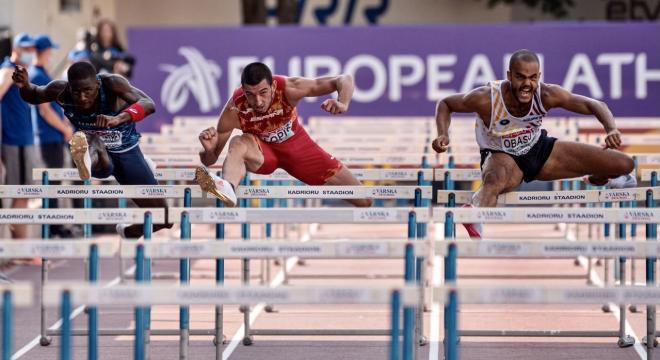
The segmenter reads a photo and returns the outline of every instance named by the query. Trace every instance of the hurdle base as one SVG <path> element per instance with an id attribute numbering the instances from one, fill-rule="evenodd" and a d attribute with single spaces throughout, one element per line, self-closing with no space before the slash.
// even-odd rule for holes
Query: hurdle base
<path id="1" fill-rule="evenodd" d="M 250 335 L 259 336 L 391 336 L 391 330 L 363 329 L 251 329 L 249 332 Z"/>
<path id="2" fill-rule="evenodd" d="M 624 337 L 618 339 L 617 345 L 621 348 L 624 348 L 632 346 L 635 344 L 635 340 L 629 335 L 625 335 Z"/>
<path id="3" fill-rule="evenodd" d="M 127 329 L 121 328 L 123 329 L 98 329 L 98 336 L 111 336 L 134 335 L 136 330 L 132 328 Z M 152 329 L 148 334 L 152 336 L 180 336 L 180 329 Z M 216 332 L 214 329 L 191 329 L 189 332 L 190 336 L 215 336 Z M 86 336 L 90 333 L 85 329 L 71 329 L 71 335 L 76 336 Z M 48 330 L 47 334 L 54 336 L 61 336 L 62 332 L 59 330 Z M 223 342 L 225 338 L 223 334 Z"/>
<path id="4" fill-rule="evenodd" d="M 427 337 L 422 335 L 422 336 L 419 337 L 418 346 L 426 346 L 429 342 Z"/>
<path id="5" fill-rule="evenodd" d="M 49 336 L 44 337 L 42 336 L 39 341 L 40 346 L 49 346 L 52 342 L 52 338 Z"/>
<path id="6" fill-rule="evenodd" d="M 619 338 L 620 334 L 618 331 L 572 331 L 550 330 L 459 330 L 459 336 L 478 337 L 612 337 Z"/>
<path id="7" fill-rule="evenodd" d="M 649 345 L 648 344 L 648 337 L 646 336 L 644 336 L 641 341 L 641 343 L 645 346 Z M 654 338 L 653 345 L 654 348 L 658 346 L 658 342 L 657 338 Z"/>
<path id="8" fill-rule="evenodd" d="M 222 336 L 222 341 L 221 345 L 223 345 L 227 344 L 227 339 L 225 335 Z M 218 346 L 218 344 L 217 337 L 214 337 L 213 342 L 214 345 L 217 346 Z"/>
<path id="9" fill-rule="evenodd" d="M 249 346 L 253 344 L 253 337 L 251 336 L 244 336 L 242 340 L 242 344 L 245 346 Z"/>

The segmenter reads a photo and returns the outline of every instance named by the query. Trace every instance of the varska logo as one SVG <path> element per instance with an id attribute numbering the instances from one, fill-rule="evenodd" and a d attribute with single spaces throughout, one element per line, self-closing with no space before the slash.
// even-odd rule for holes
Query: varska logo
<path id="1" fill-rule="evenodd" d="M 480 210 L 476 212 L 476 217 L 478 220 L 491 221 L 505 220 L 509 217 L 507 212 L 506 211 L 496 210 Z M 467 216 L 467 214 L 464 215 Z"/>
<path id="2" fill-rule="evenodd" d="M 384 187 L 380 188 L 373 188 L 372 191 L 371 195 L 374 197 L 383 198 L 396 198 L 398 194 L 399 196 L 397 189 L 387 188 Z"/>
<path id="3" fill-rule="evenodd" d="M 372 209 L 367 210 L 359 209 L 356 215 L 356 219 L 363 221 L 391 221 L 396 219 L 396 212 L 389 209 L 371 210 Z"/>
<path id="4" fill-rule="evenodd" d="M 16 193 L 17 195 L 32 196 L 40 196 L 43 194 L 44 190 L 43 188 L 37 187 L 23 186 L 17 188 Z"/>
<path id="5" fill-rule="evenodd" d="M 130 218 L 130 217 L 129 213 L 122 211 L 102 211 L 104 212 L 100 212 L 96 215 L 96 219 L 100 221 L 125 221 Z"/>
<path id="6" fill-rule="evenodd" d="M 244 213 L 238 211 L 232 210 L 218 210 L 208 213 L 209 220 L 214 221 L 239 221 L 245 218 Z"/>
<path id="7" fill-rule="evenodd" d="M 139 188 L 138 193 L 144 196 L 155 197 L 165 197 L 168 193 L 168 188 L 164 187 L 145 187 L 143 188 Z"/>
<path id="8" fill-rule="evenodd" d="M 603 192 L 603 200 L 612 201 L 619 201 L 634 200 L 635 196 L 635 192 L 622 190 L 618 190 L 614 191 L 609 191 Z"/>
<path id="9" fill-rule="evenodd" d="M 206 59 L 195 47 L 179 47 L 178 53 L 186 59 L 187 64 L 179 66 L 168 64 L 160 64 L 159 69 L 169 73 L 161 88 L 161 101 L 169 113 L 177 113 L 186 105 L 191 93 L 199 105 L 199 109 L 203 114 L 220 107 L 220 98 L 217 81 L 220 77 L 222 72 L 218 64 L 214 61 Z"/>
<path id="10" fill-rule="evenodd" d="M 624 220 L 634 222 L 641 221 L 648 222 L 652 221 L 655 217 L 653 212 L 652 211 L 644 210 L 628 210 L 623 213 L 623 216 Z"/>
<path id="11" fill-rule="evenodd" d="M 246 188 L 244 189 L 243 190 L 243 196 L 256 197 L 262 197 L 267 196 L 270 194 L 270 190 L 267 188 Z"/>

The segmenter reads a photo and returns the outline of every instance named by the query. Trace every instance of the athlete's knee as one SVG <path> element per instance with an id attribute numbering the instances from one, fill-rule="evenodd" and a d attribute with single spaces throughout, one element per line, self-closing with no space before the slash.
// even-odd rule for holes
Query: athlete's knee
<path id="1" fill-rule="evenodd" d="M 508 175 L 507 172 L 504 168 L 499 168 L 494 170 L 490 170 L 484 173 L 482 181 L 484 189 L 500 189 L 506 187 Z"/>
<path id="2" fill-rule="evenodd" d="M 632 158 L 626 155 L 622 156 L 621 157 L 617 163 L 618 174 L 621 175 L 625 175 L 631 173 L 634 169 L 634 162 Z"/>
<path id="3" fill-rule="evenodd" d="M 243 136 L 237 136 L 231 139 L 229 146 L 229 151 L 241 154 L 245 154 L 248 151 L 249 147 L 249 142 L 250 140 Z"/>
<path id="4" fill-rule="evenodd" d="M 105 147 L 104 143 L 100 136 L 92 134 L 88 134 L 86 133 L 87 140 L 90 147 L 98 149 L 104 149 Z"/>

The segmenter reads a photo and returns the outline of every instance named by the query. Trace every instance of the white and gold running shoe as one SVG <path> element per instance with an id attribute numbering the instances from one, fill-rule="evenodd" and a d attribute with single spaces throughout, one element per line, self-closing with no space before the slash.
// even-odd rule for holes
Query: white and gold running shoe
<path id="1" fill-rule="evenodd" d="M 70 142 L 70 146 L 71 156 L 78 170 L 81 180 L 87 180 L 91 178 L 91 171 L 92 163 L 86 135 L 83 132 L 79 131 L 74 133 Z"/>
<path id="2" fill-rule="evenodd" d="M 204 167 L 197 167 L 195 171 L 195 182 L 200 186 L 202 190 L 214 196 L 224 202 L 227 207 L 235 207 L 237 203 L 237 197 L 231 184 L 227 181 L 211 173 Z"/>

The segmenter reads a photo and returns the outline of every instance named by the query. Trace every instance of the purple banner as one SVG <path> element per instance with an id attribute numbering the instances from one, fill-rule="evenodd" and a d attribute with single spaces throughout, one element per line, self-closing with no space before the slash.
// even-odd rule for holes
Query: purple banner
<path id="1" fill-rule="evenodd" d="M 537 24 L 393 26 L 359 27 L 273 27 L 225 28 L 134 28 L 129 30 L 129 47 L 138 59 L 133 83 L 152 97 L 157 105 L 157 113 L 141 124 L 141 130 L 154 131 L 177 115 L 197 115 L 216 116 L 240 81 L 240 72 L 247 63 L 258 60 L 269 64 L 276 74 L 313 77 L 330 74 L 349 73 L 355 77 L 356 89 L 348 114 L 353 116 L 368 115 L 433 116 L 435 101 L 451 93 L 467 91 L 488 81 L 505 77 L 509 54 L 520 48 L 532 49 L 541 55 L 543 81 L 563 86 L 573 92 L 606 101 L 616 116 L 660 116 L 660 23 L 618 24 L 592 23 L 545 23 Z M 323 98 L 300 102 L 299 111 L 304 118 L 325 113 L 319 108 Z M 550 115 L 565 115 L 560 111 L 551 111 Z"/>

